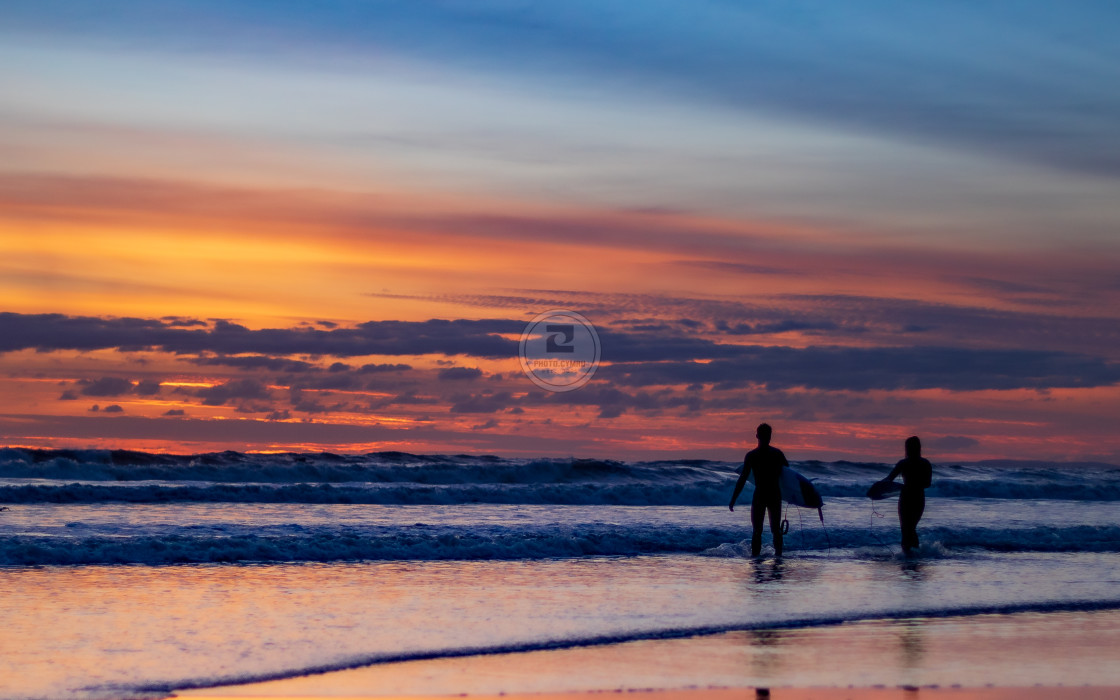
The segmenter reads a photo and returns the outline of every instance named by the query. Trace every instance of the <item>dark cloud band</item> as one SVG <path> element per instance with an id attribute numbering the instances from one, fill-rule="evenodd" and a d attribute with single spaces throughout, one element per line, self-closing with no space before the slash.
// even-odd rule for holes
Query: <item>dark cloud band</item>
<path id="1" fill-rule="evenodd" d="M 782 347 L 734 346 L 739 350 L 737 356 L 705 362 L 685 361 L 650 363 L 619 363 L 600 369 L 602 377 L 622 386 L 711 385 L 724 390 L 755 385 L 778 389 L 799 387 L 830 391 L 847 391 L 945 389 L 953 391 L 1036 389 L 1109 386 L 1120 382 L 1120 365 L 1092 357 L 1067 353 L 1018 350 L 993 350 L 935 347 L 892 348 Z"/>
<path id="2" fill-rule="evenodd" d="M 524 326 L 522 322 L 502 320 L 432 320 L 420 322 L 390 321 L 372 321 L 350 328 L 323 330 L 306 328 L 253 330 L 227 321 L 218 321 L 207 329 L 185 328 L 179 323 L 156 319 L 83 317 L 58 314 L 33 314 L 0 313 L 0 352 L 34 349 L 38 351 L 119 349 L 123 351 L 160 350 L 177 354 L 215 353 L 221 355 L 256 354 L 270 356 L 297 354 L 316 354 L 344 357 L 376 355 L 415 355 L 436 354 L 496 358 L 516 357 L 518 343 L 500 335 L 520 333 Z"/>
<path id="3" fill-rule="evenodd" d="M 851 347 L 813 346 L 802 348 L 713 342 L 680 326 L 658 332 L 611 329 L 600 332 L 604 363 L 596 380 L 616 387 L 707 386 L 722 390 L 759 386 L 780 389 L 799 387 L 825 391 L 846 391 L 942 389 L 964 391 L 1100 387 L 1120 383 L 1120 364 L 1088 355 L 1058 351 L 921 346 L 913 347 Z M 498 319 L 481 320 L 373 321 L 352 328 L 316 329 L 253 329 L 220 320 L 204 330 L 152 319 L 75 317 L 56 314 L 27 315 L 0 313 L 0 351 L 28 350 L 155 350 L 181 355 L 215 353 L 217 357 L 190 358 L 192 362 L 301 373 L 320 370 L 304 362 L 292 368 L 285 356 L 296 354 L 342 357 L 375 355 L 408 356 L 435 354 L 509 360 L 517 356 L 517 341 L 510 339 L 525 328 L 522 321 Z M 302 388 L 347 389 L 359 387 L 358 374 L 409 371 L 409 365 L 366 365 L 357 370 L 338 362 L 319 377 L 289 383 Z M 131 382 L 105 377 L 82 386 L 83 395 L 112 396 L 130 391 Z M 478 368 L 454 367 L 439 371 L 438 379 L 458 384 L 484 376 Z M 234 393 L 219 391 L 211 399 L 219 405 L 232 398 L 262 398 L 257 386 L 239 386 Z"/>

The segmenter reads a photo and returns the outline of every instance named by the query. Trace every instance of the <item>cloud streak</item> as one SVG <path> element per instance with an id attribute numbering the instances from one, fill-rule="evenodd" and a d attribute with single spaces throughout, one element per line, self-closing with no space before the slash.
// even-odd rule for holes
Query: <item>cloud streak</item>
<path id="1" fill-rule="evenodd" d="M 98 13 L 72 13 L 65 2 L 7 2 L 0 16 L 9 32 L 34 32 L 83 41 L 109 38 L 125 45 L 241 57 L 245 60 L 324 65 L 345 59 L 371 62 L 386 52 L 438 64 L 449 62 L 523 81 L 562 80 L 573 74 L 605 90 L 662 91 L 682 98 L 920 141 L 1111 177 L 1120 175 L 1120 101 L 1112 89 L 1120 56 L 1109 28 L 1120 22 L 1117 8 L 1099 3 L 1070 8 L 1034 0 L 1009 5 L 948 2 L 926 5 L 901 5 L 870 0 L 843 3 L 763 1 L 742 5 L 721 2 L 568 0 L 562 3 L 386 3 L 305 7 L 284 2 L 262 6 L 247 2 L 188 3 L 178 11 L 154 12 L 135 2 L 100 2 Z"/>
<path id="2" fill-rule="evenodd" d="M 824 347 L 798 348 L 739 346 L 736 356 L 707 362 L 618 363 L 600 370 L 606 379 L 624 386 L 648 386 L 690 384 L 707 384 L 722 388 L 739 388 L 755 385 L 779 390 L 799 387 L 831 391 L 887 391 L 937 389 L 956 391 L 1073 388 L 1110 386 L 1120 382 L 1120 365 L 1091 357 L 1064 353 L 1017 350 L 982 350 L 936 347 L 876 348 L 846 348 Z"/>
<path id="3" fill-rule="evenodd" d="M 252 330 L 244 326 L 226 321 L 217 321 L 208 329 L 186 329 L 159 319 L 120 318 L 111 319 L 53 314 L 0 313 L 0 353 L 31 349 L 43 352 L 58 350 L 88 351 L 106 349 L 129 351 L 157 349 L 176 354 L 214 353 L 224 355 L 248 353 L 273 356 L 306 353 L 345 357 L 375 355 L 465 355 L 488 358 L 516 358 L 517 342 L 501 337 L 502 333 L 519 333 L 525 327 L 522 322 L 498 320 L 433 320 L 421 322 L 389 321 L 370 321 L 351 328 L 324 330 L 305 328 Z M 275 361 L 252 357 L 232 360 L 233 364 L 270 365 Z M 197 360 L 203 364 L 216 362 L 213 357 Z"/>

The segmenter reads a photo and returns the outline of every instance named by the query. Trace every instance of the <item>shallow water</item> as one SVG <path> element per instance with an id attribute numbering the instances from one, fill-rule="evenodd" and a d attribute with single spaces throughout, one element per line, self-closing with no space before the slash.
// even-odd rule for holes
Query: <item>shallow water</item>
<path id="1" fill-rule="evenodd" d="M 739 631 L 683 639 L 638 641 L 604 646 L 381 664 L 332 673 L 269 682 L 184 692 L 187 697 L 436 696 L 659 688 L 720 687 L 942 687 L 1115 686 L 1120 679 L 1114 652 L 1120 645 L 1120 611 L 1087 613 L 1062 612 L 866 621 L 816 628 Z"/>
<path id="2" fill-rule="evenodd" d="M 595 644 L 603 659 L 700 633 L 714 658 L 738 659 L 735 674 L 774 659 L 768 668 L 819 669 L 821 682 L 842 685 L 875 677 L 877 654 L 900 654 L 903 622 L 883 623 L 890 632 L 830 643 L 827 630 L 879 630 L 868 621 L 921 619 L 930 639 L 952 638 L 947 616 L 965 617 L 969 631 L 994 613 L 1086 614 L 1091 622 L 1120 606 L 1120 470 L 1106 465 L 1012 465 L 938 467 L 920 528 L 923 544 L 918 560 L 901 558 L 893 500 L 873 504 L 860 494 L 887 471 L 883 465 L 808 462 L 798 465 L 825 494 L 824 524 L 813 511 L 790 510 L 784 561 L 746 559 L 749 491 L 734 514 L 725 507 L 735 477 L 732 464 L 704 461 L 629 463 L 591 460 L 511 460 L 492 457 L 400 455 L 155 455 L 132 452 L 0 450 L 0 553 L 0 587 L 5 605 L 0 643 L 0 699 L 158 697 L 176 688 L 304 674 L 377 662 L 447 663 L 473 653 L 521 652 L 556 660 Z M 861 650 L 847 665 L 851 680 L 829 680 L 828 665 L 796 656 L 829 645 Z M 1067 678 L 1031 652 L 1020 665 L 1045 683 Z M 643 672 L 650 687 L 680 680 L 665 662 Z M 668 654 L 688 668 L 716 670 L 672 644 Z M 969 664 L 1002 657 L 1003 645 L 975 649 Z M 788 675 L 734 675 L 735 684 Z M 795 641 L 768 646 L 750 637 Z M 1086 621 L 1086 639 L 1104 638 Z M 620 670 L 597 665 L 606 678 Z M 1006 669 L 993 682 L 1016 675 Z"/>
<path id="3" fill-rule="evenodd" d="M 767 627 L 809 629 L 836 622 L 1018 610 L 1044 611 L 1120 605 L 1120 558 L 1113 554 L 1054 553 L 986 555 L 914 561 L 839 552 L 764 561 L 684 555 L 463 562 L 383 562 L 319 564 L 41 567 L 0 569 L 0 587 L 13 611 L 0 638 L 0 697 L 116 697 L 163 693 L 173 688 L 296 675 L 307 671 L 346 668 L 376 661 L 416 659 L 483 651 L 528 650 Z"/>
<path id="4" fill-rule="evenodd" d="M 635 555 L 676 552 L 700 553 L 749 538 L 748 506 L 731 513 L 724 507 L 678 506 L 605 506 L 464 504 L 454 505 L 401 505 L 257 503 L 110 503 L 19 504 L 0 514 L 0 565 L 139 563 L 152 564 L 216 562 L 547 558 L 592 555 Z M 932 553 L 981 549 L 991 551 L 1120 551 L 1120 509 L 1112 502 L 931 499 L 920 530 Z M 814 510 L 788 509 L 787 552 L 899 547 L 893 500 L 874 504 L 866 499 L 834 498 L 825 505 L 823 524 Z"/>

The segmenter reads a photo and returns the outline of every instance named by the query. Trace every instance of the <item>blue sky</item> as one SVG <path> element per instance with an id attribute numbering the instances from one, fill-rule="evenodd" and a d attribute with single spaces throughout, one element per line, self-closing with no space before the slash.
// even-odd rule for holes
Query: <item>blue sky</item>
<path id="1" fill-rule="evenodd" d="M 13 3 L 2 9 L 7 60 L 21 66 L 23 95 L 11 93 L 3 111 L 14 120 L 159 126 L 247 140 L 273 138 L 306 146 L 312 161 L 330 161 L 307 177 L 344 178 L 372 171 L 371 156 L 382 164 L 375 174 L 450 188 L 474 188 L 546 199 L 558 192 L 590 205 L 679 208 L 820 219 L 891 234 L 1015 237 L 1027 246 L 1058 237 L 1094 244 L 1109 238 L 1116 222 L 1111 204 L 1120 157 L 1119 55 L 1110 33 L 1118 10 L 1106 4 L 996 3 L 983 4 L 643 2 L 493 3 L 344 2 L 334 3 Z"/>

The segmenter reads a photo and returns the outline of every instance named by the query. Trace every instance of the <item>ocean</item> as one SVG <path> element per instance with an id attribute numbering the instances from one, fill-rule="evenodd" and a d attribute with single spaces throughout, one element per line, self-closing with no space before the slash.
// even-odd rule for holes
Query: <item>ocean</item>
<path id="1" fill-rule="evenodd" d="M 1120 589 L 1120 467 L 1003 461 L 935 465 L 917 558 L 902 557 L 893 499 L 871 502 L 865 492 L 891 465 L 849 462 L 795 462 L 792 466 L 814 482 L 826 502 L 820 513 L 789 507 L 785 557 L 773 560 L 767 531 L 761 560 L 749 558 L 749 485 L 734 513 L 727 510 L 738 463 L 697 460 L 636 462 L 582 459 L 515 459 L 471 455 L 222 453 L 184 456 L 101 450 L 0 449 L 0 571 L 4 613 L 0 637 L 0 698 L 158 698 L 179 690 L 369 667 L 367 694 L 575 690 L 702 685 L 1120 683 L 1114 660 Z M 406 669 L 472 657 L 510 660 L 503 673 L 454 677 Z M 967 654 L 961 641 L 987 634 L 995 641 Z M 579 671 L 548 672 L 552 660 L 575 659 Z M 843 649 L 864 648 L 863 663 L 839 662 Z M 879 653 L 894 654 L 887 663 L 870 662 Z"/>

